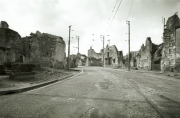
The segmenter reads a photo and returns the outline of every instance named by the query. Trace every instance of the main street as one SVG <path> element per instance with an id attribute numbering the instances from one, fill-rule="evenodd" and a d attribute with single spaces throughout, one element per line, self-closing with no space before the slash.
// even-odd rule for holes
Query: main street
<path id="1" fill-rule="evenodd" d="M 126 71 L 109 69 L 105 69 L 98 67 L 82 67 L 83 71 L 82 73 L 76 76 L 71 78 L 51 85 L 26 92 L 17 94 L 12 94 L 0 96 L 0 118 L 127 118 L 146 118 L 150 117 L 155 118 L 171 118 L 180 118 L 180 98 L 179 100 L 180 92 L 180 81 L 178 80 L 176 81 L 171 78 L 163 78 L 149 77 L 144 75 L 140 73 L 136 73 L 133 71 Z"/>

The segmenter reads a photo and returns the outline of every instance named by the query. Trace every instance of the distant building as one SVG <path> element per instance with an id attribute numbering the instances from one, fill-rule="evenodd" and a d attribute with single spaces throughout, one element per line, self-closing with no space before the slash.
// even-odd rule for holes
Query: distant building
<path id="1" fill-rule="evenodd" d="M 118 64 L 120 67 L 124 67 L 123 52 L 124 51 L 118 51 Z"/>
<path id="2" fill-rule="evenodd" d="M 88 56 L 89 58 L 93 58 L 100 59 L 101 57 L 101 53 L 96 53 L 94 50 L 94 48 L 93 50 L 91 46 L 90 49 L 88 51 Z"/>
<path id="3" fill-rule="evenodd" d="M 86 64 L 87 56 L 83 54 L 80 54 L 79 52 L 79 57 L 78 66 L 85 66 Z"/>
<path id="4" fill-rule="evenodd" d="M 122 51 L 118 51 L 117 47 L 114 45 L 110 46 L 108 45 L 104 48 L 104 52 L 105 66 L 108 67 L 117 67 L 115 66 L 123 67 L 123 52 Z M 101 51 L 101 55 L 103 55 L 103 48 Z M 101 57 L 103 61 L 103 56 L 101 56 Z"/>
<path id="5" fill-rule="evenodd" d="M 137 68 L 137 61 L 136 56 L 137 58 L 138 51 L 131 51 L 130 54 L 130 67 L 133 68 Z"/>
<path id="6" fill-rule="evenodd" d="M 180 71 L 180 55 L 179 57 L 180 53 L 180 20 L 177 14 L 172 15 L 174 16 L 169 17 L 166 23 L 164 30 L 163 36 L 164 46 L 162 50 L 162 55 L 161 66 L 161 70 L 164 71 Z"/>
<path id="7" fill-rule="evenodd" d="M 74 68 L 77 67 L 80 59 L 80 55 L 78 53 L 77 55 L 73 54 L 71 55 L 70 56 L 70 61 L 69 59 L 70 64 L 70 68 Z M 66 58 L 68 59 L 68 57 Z M 67 60 L 67 61 L 68 61 L 69 60 Z M 68 66 L 68 65 L 67 64 L 67 66 Z"/>
<path id="8" fill-rule="evenodd" d="M 88 56 L 86 60 L 86 64 L 84 65 L 89 66 L 102 66 L 102 62 L 101 55 L 102 57 L 101 53 L 96 53 L 94 50 L 94 48 L 93 50 L 91 46 L 90 49 L 88 51 Z"/>

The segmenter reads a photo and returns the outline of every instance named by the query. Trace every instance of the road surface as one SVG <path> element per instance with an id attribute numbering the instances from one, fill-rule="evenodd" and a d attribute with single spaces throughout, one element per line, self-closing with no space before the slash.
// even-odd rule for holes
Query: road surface
<path id="1" fill-rule="evenodd" d="M 158 78 L 145 76 L 141 74 L 132 72 L 109 69 L 105 69 L 98 67 L 82 67 L 83 72 L 77 76 L 61 82 L 51 85 L 26 92 L 23 93 L 0 96 L 0 118 L 172 118 L 180 118 L 180 101 L 178 98 L 180 95 L 180 82 L 174 81 L 170 79 L 160 79 Z"/>

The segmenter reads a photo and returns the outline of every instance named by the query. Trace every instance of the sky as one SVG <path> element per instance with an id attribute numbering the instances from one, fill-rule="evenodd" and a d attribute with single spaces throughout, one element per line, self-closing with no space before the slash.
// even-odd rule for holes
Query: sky
<path id="1" fill-rule="evenodd" d="M 126 20 L 130 21 L 130 51 L 138 51 L 143 43 L 144 44 L 147 37 L 151 37 L 152 42 L 156 44 L 162 43 L 162 37 L 163 29 L 162 16 L 167 21 L 168 17 L 173 16 L 177 11 L 180 15 L 180 0 L 114 0 L 0 0 L 0 20 L 5 21 L 9 24 L 9 28 L 14 30 L 18 32 L 22 37 L 29 36 L 31 32 L 35 33 L 37 30 L 43 33 L 47 33 L 55 35 L 62 37 L 66 44 L 66 55 L 68 51 L 69 30 L 69 26 L 71 26 L 70 39 L 71 43 L 70 50 L 70 54 L 77 54 L 77 50 L 78 42 L 76 36 L 80 36 L 79 45 L 79 53 L 87 55 L 88 50 L 91 46 L 96 52 L 100 52 L 103 47 L 102 37 L 100 39 L 100 35 L 104 36 L 104 41 L 105 46 L 110 43 L 110 45 L 115 45 L 120 52 L 122 49 L 124 56 L 128 51 L 128 25 L 126 24 Z M 110 38 L 110 42 L 108 41 Z"/>

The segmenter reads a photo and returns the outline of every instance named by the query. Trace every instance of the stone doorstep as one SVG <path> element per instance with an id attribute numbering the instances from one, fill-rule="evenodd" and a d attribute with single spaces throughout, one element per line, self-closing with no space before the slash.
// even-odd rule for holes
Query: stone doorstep
<path id="1" fill-rule="evenodd" d="M 23 79 L 30 78 L 35 78 L 35 72 L 22 72 L 18 73 L 13 73 L 9 74 L 9 79 L 22 79 L 25 78 Z"/>

